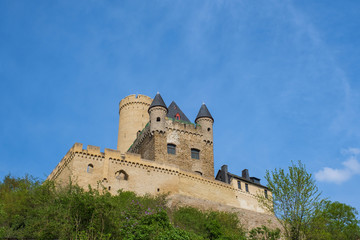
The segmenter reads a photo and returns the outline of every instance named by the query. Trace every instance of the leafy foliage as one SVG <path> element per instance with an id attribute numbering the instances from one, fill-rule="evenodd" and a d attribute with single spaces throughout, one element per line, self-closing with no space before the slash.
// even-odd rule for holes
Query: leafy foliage
<path id="1" fill-rule="evenodd" d="M 195 234 L 201 237 L 200 239 L 245 239 L 245 231 L 240 226 L 239 220 L 235 214 L 220 212 L 206 211 L 204 212 L 196 208 L 188 207 L 183 207 L 174 211 L 172 215 L 174 223 L 182 228 Z"/>
<path id="2" fill-rule="evenodd" d="M 274 212 L 279 221 L 283 227 L 285 236 L 288 239 L 305 239 L 306 230 L 314 215 L 316 209 L 320 201 L 320 194 L 313 178 L 311 174 L 307 172 L 304 165 L 299 161 L 297 166 L 293 162 L 286 173 L 284 169 L 276 169 L 271 172 L 267 171 L 265 178 L 268 183 L 268 188 L 271 189 L 273 196 L 268 198 L 263 197 L 262 195 L 258 195 L 258 198 L 261 204 L 270 211 Z"/>
<path id="3" fill-rule="evenodd" d="M 280 229 L 270 229 L 265 226 L 261 226 L 253 229 L 249 232 L 249 239 L 252 240 L 275 240 L 280 239 Z"/>
<path id="4" fill-rule="evenodd" d="M 316 210 L 314 218 L 309 226 L 308 235 L 308 239 L 330 240 L 330 239 L 345 240 L 353 240 L 360 239 L 360 227 L 359 225 L 360 221 L 356 219 L 356 215 L 358 215 L 356 209 L 350 206 L 339 202 L 323 201 L 317 210 Z"/>
<path id="5" fill-rule="evenodd" d="M 267 171 L 265 177 L 268 182 L 268 187 L 273 193 L 267 198 L 260 194 L 257 197 L 260 203 L 269 211 L 274 212 L 283 228 L 284 238 L 289 239 L 299 240 L 302 239 L 326 240 L 335 239 L 340 240 L 351 239 L 360 239 L 360 231 L 359 220 L 356 219 L 357 212 L 355 208 L 338 202 L 332 202 L 320 199 L 320 194 L 313 178 L 311 174 L 307 172 L 304 165 L 299 161 L 297 165 L 293 163 L 289 168 L 287 173 L 282 169 L 276 169 L 271 172 Z M 264 227 L 250 230 L 250 236 L 264 237 L 257 239 L 272 239 L 271 235 L 276 232 L 269 231 Z"/>
<path id="6" fill-rule="evenodd" d="M 183 208 L 172 210 L 166 207 L 165 196 L 161 195 L 155 197 L 149 196 L 138 196 L 131 192 L 119 191 L 118 195 L 112 196 L 107 191 L 90 188 L 86 191 L 78 186 L 71 183 L 64 187 L 55 186 L 53 182 L 45 182 L 41 185 L 39 181 L 30 177 L 20 178 L 14 178 L 7 175 L 0 184 L 0 237 L 11 238 L 44 239 L 146 239 L 164 240 L 169 239 L 179 240 L 202 239 L 245 239 L 245 233 L 238 225 L 238 220 L 236 216 L 231 214 L 214 212 L 203 212 L 190 208 Z M 176 221 L 176 225 L 171 222 L 169 216 L 173 216 Z M 197 222 L 201 218 L 201 223 Z"/>

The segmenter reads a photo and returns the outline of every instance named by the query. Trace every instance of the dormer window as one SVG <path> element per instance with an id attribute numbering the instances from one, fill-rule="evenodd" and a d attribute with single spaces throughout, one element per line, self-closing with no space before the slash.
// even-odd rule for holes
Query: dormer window
<path id="1" fill-rule="evenodd" d="M 176 145 L 172 144 L 167 144 L 167 150 L 168 154 L 170 154 L 175 155 L 176 153 Z"/>
<path id="2" fill-rule="evenodd" d="M 178 112 L 175 116 L 176 121 L 177 120 L 181 120 L 179 119 L 181 118 L 179 113 Z"/>
<path id="3" fill-rule="evenodd" d="M 194 159 L 200 159 L 200 150 L 192 148 L 191 151 L 191 158 Z"/>

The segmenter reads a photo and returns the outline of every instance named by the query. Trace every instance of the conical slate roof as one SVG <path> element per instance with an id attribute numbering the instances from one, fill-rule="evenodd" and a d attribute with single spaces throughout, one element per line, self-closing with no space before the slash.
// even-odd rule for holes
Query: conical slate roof
<path id="1" fill-rule="evenodd" d="M 190 122 L 190 121 L 178 106 L 173 100 L 172 103 L 169 105 L 168 110 L 167 117 L 170 118 L 176 119 L 176 115 L 178 114 L 179 119 L 182 121 L 186 122 Z"/>
<path id="2" fill-rule="evenodd" d="M 211 118 L 214 122 L 214 120 L 205 104 L 204 102 L 201 107 L 195 120 L 196 123 L 197 119 L 206 117 L 207 118 Z"/>
<path id="3" fill-rule="evenodd" d="M 152 102 L 148 110 L 149 111 L 152 107 L 159 106 L 163 107 L 167 109 L 166 104 L 165 105 L 164 101 L 159 93 L 157 93 Z"/>

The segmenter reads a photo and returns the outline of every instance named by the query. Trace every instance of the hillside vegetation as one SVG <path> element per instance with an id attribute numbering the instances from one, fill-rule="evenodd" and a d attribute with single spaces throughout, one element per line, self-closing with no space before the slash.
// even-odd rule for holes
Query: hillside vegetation
<path id="1" fill-rule="evenodd" d="M 85 190 L 76 185 L 72 184 L 62 188 L 56 188 L 53 182 L 42 183 L 30 177 L 16 178 L 7 175 L 0 184 L 0 238 L 37 239 L 168 239 L 180 240 L 191 239 L 264 239 L 259 237 L 267 235 L 267 239 L 279 239 L 279 230 L 270 230 L 264 227 L 247 232 L 240 226 L 237 216 L 229 213 L 209 211 L 203 212 L 197 209 L 188 207 L 175 209 L 169 209 L 166 205 L 166 198 L 162 195 L 154 197 L 148 196 L 137 196 L 132 192 L 119 192 L 116 196 L 111 195 L 105 190 L 89 189 Z"/>

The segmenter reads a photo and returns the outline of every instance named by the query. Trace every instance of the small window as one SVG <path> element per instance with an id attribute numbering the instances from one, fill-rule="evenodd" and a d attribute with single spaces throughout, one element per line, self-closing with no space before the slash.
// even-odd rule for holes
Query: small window
<path id="1" fill-rule="evenodd" d="M 90 163 L 87 167 L 87 173 L 92 173 L 93 171 L 93 165 L 91 164 Z"/>
<path id="2" fill-rule="evenodd" d="M 202 176 L 202 172 L 198 171 L 195 171 L 195 173 L 196 173 L 201 176 Z"/>
<path id="3" fill-rule="evenodd" d="M 168 154 L 172 154 L 175 155 L 176 153 L 176 145 L 172 144 L 167 144 L 167 150 Z"/>
<path id="4" fill-rule="evenodd" d="M 200 159 L 200 150 L 196 149 L 193 149 L 192 147 L 191 152 L 191 158 L 194 159 Z"/>
<path id="5" fill-rule="evenodd" d="M 241 181 L 239 181 L 237 182 L 238 186 L 238 189 L 241 189 Z"/>
<path id="6" fill-rule="evenodd" d="M 206 130 L 210 132 L 211 128 L 209 128 Z"/>
<path id="7" fill-rule="evenodd" d="M 160 117 L 157 117 L 156 121 L 159 122 L 161 121 Z"/>
<path id="8" fill-rule="evenodd" d="M 268 193 L 266 189 L 264 190 L 265 198 L 268 198 Z"/>
<path id="9" fill-rule="evenodd" d="M 124 180 L 127 181 L 129 177 L 129 176 L 124 170 L 120 170 L 116 172 L 115 175 L 116 179 L 120 180 Z"/>
<path id="10" fill-rule="evenodd" d="M 249 189 L 248 184 L 245 184 L 246 193 L 247 192 L 249 192 Z"/>
<path id="11" fill-rule="evenodd" d="M 179 113 L 178 112 L 175 116 L 176 121 L 177 120 L 181 120 L 179 119 L 181 118 Z"/>

